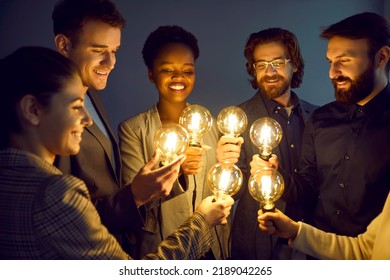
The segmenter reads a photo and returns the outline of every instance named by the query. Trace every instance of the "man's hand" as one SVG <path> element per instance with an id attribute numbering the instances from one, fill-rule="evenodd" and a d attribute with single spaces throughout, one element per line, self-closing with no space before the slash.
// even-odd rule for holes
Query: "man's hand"
<path id="1" fill-rule="evenodd" d="M 272 168 L 277 170 L 278 168 L 278 159 L 276 155 L 274 153 L 268 161 L 261 159 L 259 155 L 257 154 L 252 157 L 252 161 L 250 163 L 251 170 L 250 171 L 251 175 L 255 174 L 257 170 L 258 170 L 265 167 Z"/>
<path id="2" fill-rule="evenodd" d="M 226 136 L 222 136 L 219 140 L 217 146 L 216 153 L 218 162 L 223 164 L 232 165 L 237 163 L 240 155 L 241 147 L 245 140 L 241 137 Z"/>
<path id="3" fill-rule="evenodd" d="M 299 224 L 291 219 L 283 213 L 277 209 L 275 209 L 275 212 L 267 212 L 265 213 L 261 210 L 258 211 L 258 218 L 259 228 L 263 231 L 269 234 L 274 234 L 280 237 L 284 238 L 295 239 L 299 229 Z"/>

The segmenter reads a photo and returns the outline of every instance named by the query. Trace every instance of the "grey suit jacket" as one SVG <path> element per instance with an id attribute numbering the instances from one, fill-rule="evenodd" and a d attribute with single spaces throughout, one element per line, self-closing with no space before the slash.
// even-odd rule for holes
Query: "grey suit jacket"
<path id="1" fill-rule="evenodd" d="M 70 175 L 64 175 L 55 167 L 41 158 L 25 151 L 14 149 L 0 150 L 0 259 L 127 259 L 132 258 L 124 252 L 116 240 L 101 223 L 97 212 L 91 201 L 87 188 L 82 181 Z M 210 236 L 209 227 L 201 213 L 196 212 L 174 233 L 162 242 L 155 252 L 142 257 L 146 259 L 199 259 L 210 247 Z"/>

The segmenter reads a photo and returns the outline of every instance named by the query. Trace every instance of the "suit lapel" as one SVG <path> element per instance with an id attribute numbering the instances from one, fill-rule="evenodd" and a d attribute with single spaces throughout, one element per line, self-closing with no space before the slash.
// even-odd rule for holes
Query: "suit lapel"
<path id="1" fill-rule="evenodd" d="M 93 104 L 107 131 L 108 135 L 110 139 L 107 138 L 104 134 L 98 127 L 96 124 L 86 128 L 96 139 L 102 146 L 110 162 L 110 165 L 117 177 L 118 183 L 120 176 L 121 164 L 119 154 L 119 149 L 117 143 L 116 138 L 109 123 L 100 97 L 97 93 L 90 91 L 87 92 Z M 114 170 L 114 166 L 116 166 L 116 170 Z M 115 159 L 115 164 L 113 162 Z"/>

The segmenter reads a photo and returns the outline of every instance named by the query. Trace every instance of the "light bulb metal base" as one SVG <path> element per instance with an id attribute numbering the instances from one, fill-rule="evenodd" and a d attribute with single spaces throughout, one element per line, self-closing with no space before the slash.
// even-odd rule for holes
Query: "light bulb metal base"
<path id="1" fill-rule="evenodd" d="M 259 157 L 264 160 L 267 161 L 269 161 L 270 157 L 271 159 L 272 154 L 265 154 L 259 153 Z"/>
<path id="2" fill-rule="evenodd" d="M 273 205 L 262 205 L 261 208 L 264 213 L 269 212 L 275 212 L 275 206 Z"/>
<path id="3" fill-rule="evenodd" d="M 199 142 L 193 141 L 189 143 L 189 147 L 194 147 L 201 148 L 201 144 Z"/>

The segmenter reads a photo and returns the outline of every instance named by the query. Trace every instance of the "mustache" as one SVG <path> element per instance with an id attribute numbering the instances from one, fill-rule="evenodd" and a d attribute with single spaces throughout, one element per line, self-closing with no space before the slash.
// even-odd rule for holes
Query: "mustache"
<path id="1" fill-rule="evenodd" d="M 279 80 L 284 80 L 284 77 L 279 75 L 274 75 L 270 77 L 268 76 L 264 76 L 266 77 L 261 78 L 260 82 L 268 82 L 276 80 L 274 79 Z"/>
<path id="2" fill-rule="evenodd" d="M 344 76 L 339 76 L 337 77 L 332 79 L 333 84 L 334 83 L 341 82 L 347 82 L 345 81 L 350 82 L 351 82 L 353 81 L 349 78 Z"/>

